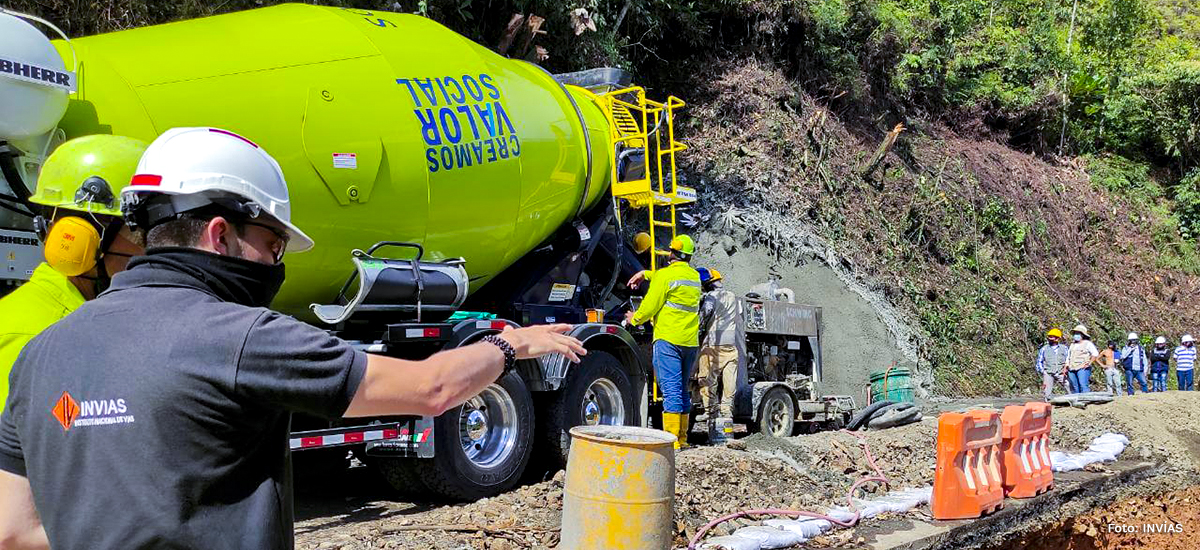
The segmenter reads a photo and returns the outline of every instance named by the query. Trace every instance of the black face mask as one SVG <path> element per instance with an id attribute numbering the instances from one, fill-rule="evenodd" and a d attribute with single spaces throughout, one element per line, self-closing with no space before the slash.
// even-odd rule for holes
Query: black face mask
<path id="1" fill-rule="evenodd" d="M 145 264 L 150 264 L 175 270 L 192 276 L 202 282 L 220 298 L 226 301 L 253 307 L 267 307 L 277 294 L 285 278 L 285 268 L 284 263 L 269 265 L 235 257 L 220 255 L 197 249 L 180 247 L 165 247 L 148 250 L 146 255 L 131 260 L 129 268 Z"/>

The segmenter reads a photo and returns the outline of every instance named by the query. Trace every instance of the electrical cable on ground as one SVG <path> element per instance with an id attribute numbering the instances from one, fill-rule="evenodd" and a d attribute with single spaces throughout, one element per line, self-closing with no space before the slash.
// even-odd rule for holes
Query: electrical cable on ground
<path id="1" fill-rule="evenodd" d="M 885 487 L 889 485 L 889 481 L 877 465 L 866 441 L 866 436 L 852 431 L 843 429 L 838 431 L 850 434 L 858 438 L 868 463 L 876 475 L 872 476 L 864 476 L 851 485 L 847 495 L 848 509 L 854 512 L 853 518 L 846 521 L 840 520 L 825 514 L 815 512 L 780 509 L 756 509 L 737 512 L 712 520 L 700 529 L 689 541 L 688 550 L 694 550 L 707 532 L 718 525 L 727 521 L 741 517 L 768 515 L 815 518 L 824 520 L 843 527 L 851 527 L 857 524 L 861 517 L 861 513 L 855 504 L 853 497 L 858 488 L 862 485 L 871 482 L 882 483 Z"/>

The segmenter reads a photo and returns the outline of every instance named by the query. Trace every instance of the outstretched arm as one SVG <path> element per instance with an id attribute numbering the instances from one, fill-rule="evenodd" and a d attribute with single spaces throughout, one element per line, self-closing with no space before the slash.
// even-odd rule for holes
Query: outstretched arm
<path id="1" fill-rule="evenodd" d="M 411 361 L 376 355 L 369 355 L 365 374 L 344 416 L 351 417 L 402 415 L 408 414 L 437 416 L 477 395 L 503 374 L 504 355 L 498 346 L 487 343 L 479 343 L 439 353 L 421 361 Z M 499 335 L 516 350 L 518 359 L 528 359 L 559 352 L 575 363 L 587 352 L 580 341 L 564 334 L 572 327 L 563 323 L 507 330 Z"/>
<path id="2" fill-rule="evenodd" d="M 0 469 L 0 550 L 49 549 L 49 544 L 35 507 L 30 485 L 26 478 Z"/>

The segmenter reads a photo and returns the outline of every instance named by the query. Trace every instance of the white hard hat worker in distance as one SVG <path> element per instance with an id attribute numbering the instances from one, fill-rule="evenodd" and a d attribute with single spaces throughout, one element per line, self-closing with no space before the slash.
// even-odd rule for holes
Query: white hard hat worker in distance
<path id="1" fill-rule="evenodd" d="M 149 146 L 125 195 L 127 222 L 147 231 L 147 252 L 114 277 L 110 289 L 34 338 L 14 365 L 9 399 L 0 422 L 0 540 L 26 540 L 43 531 L 52 547 L 100 549 L 176 548 L 293 548 L 290 458 L 287 452 L 290 413 L 297 412 L 328 418 L 405 415 L 436 416 L 480 393 L 521 359 L 559 352 L 575 362 L 586 352 L 579 341 L 564 334 L 570 325 L 550 325 L 508 330 L 473 344 L 414 361 L 365 354 L 318 328 L 266 309 L 284 279 L 283 254 L 312 247 L 312 240 L 291 222 L 288 188 L 279 166 L 261 147 L 235 133 L 211 128 L 180 128 L 167 131 Z"/>

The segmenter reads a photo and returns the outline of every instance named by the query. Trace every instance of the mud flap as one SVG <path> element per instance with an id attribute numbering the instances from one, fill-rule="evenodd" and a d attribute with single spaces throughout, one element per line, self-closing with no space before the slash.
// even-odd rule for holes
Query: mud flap
<path id="1" fill-rule="evenodd" d="M 435 454 L 434 446 L 435 434 L 433 427 L 434 418 L 425 416 L 400 423 L 399 432 L 396 437 L 366 443 L 365 452 L 367 456 L 433 458 Z"/>

